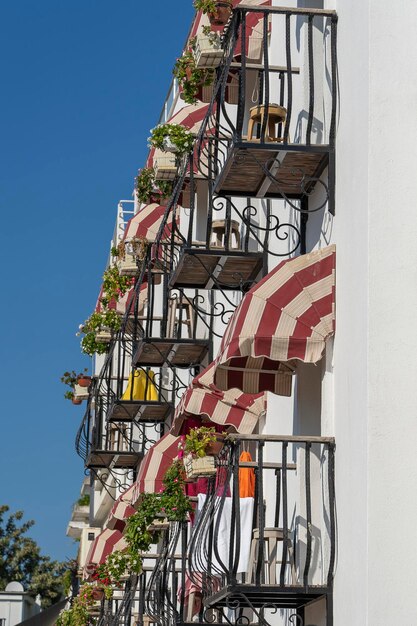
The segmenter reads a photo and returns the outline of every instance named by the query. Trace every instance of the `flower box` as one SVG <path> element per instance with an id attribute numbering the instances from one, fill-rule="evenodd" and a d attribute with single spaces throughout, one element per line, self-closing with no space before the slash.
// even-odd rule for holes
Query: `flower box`
<path id="1" fill-rule="evenodd" d="M 167 518 L 155 518 L 152 523 L 148 526 L 148 530 L 154 532 L 158 532 L 163 530 L 167 530 L 169 527 L 169 522 Z"/>
<path id="2" fill-rule="evenodd" d="M 79 384 L 75 384 L 74 387 L 74 399 L 77 400 L 87 400 L 89 396 L 89 392 L 87 387 L 83 387 Z"/>
<path id="3" fill-rule="evenodd" d="M 176 178 L 178 170 L 176 159 L 177 158 L 173 155 L 162 154 L 155 157 L 154 161 L 155 179 L 158 180 L 172 180 Z"/>
<path id="4" fill-rule="evenodd" d="M 98 342 L 105 343 L 109 343 L 112 339 L 112 333 L 110 329 L 108 328 L 101 328 L 99 332 L 96 333 L 96 341 Z"/>
<path id="5" fill-rule="evenodd" d="M 135 255 L 125 252 L 125 259 L 118 259 L 117 263 L 120 275 L 125 276 L 135 276 L 138 271 L 138 267 Z"/>
<path id="6" fill-rule="evenodd" d="M 219 38 L 205 35 L 200 33 L 196 37 L 195 49 L 194 52 L 195 64 L 197 68 L 214 67 L 218 67 L 222 61 L 223 55 L 223 50 L 222 50 Z"/>
<path id="7" fill-rule="evenodd" d="M 204 476 L 210 476 L 216 474 L 215 460 L 213 456 L 194 457 L 190 454 L 184 457 L 184 465 L 187 478 L 194 478 Z"/>

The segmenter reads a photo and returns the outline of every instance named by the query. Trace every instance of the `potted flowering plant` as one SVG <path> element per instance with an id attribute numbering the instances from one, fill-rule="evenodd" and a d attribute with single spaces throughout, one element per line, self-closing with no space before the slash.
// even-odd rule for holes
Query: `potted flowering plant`
<path id="1" fill-rule="evenodd" d="M 161 512 L 161 500 L 159 494 L 149 493 L 144 493 L 141 496 L 137 512 L 127 519 L 125 533 L 125 537 L 131 552 L 136 553 L 145 552 L 149 551 L 150 547 L 155 541 L 155 532 L 150 528 L 153 522 Z"/>
<path id="2" fill-rule="evenodd" d="M 185 438 L 184 449 L 184 464 L 187 477 L 192 478 L 199 476 L 208 476 L 216 473 L 214 454 L 217 454 L 222 444 L 216 445 L 218 435 L 213 427 L 203 427 L 191 429 Z"/>
<path id="3" fill-rule="evenodd" d="M 198 33 L 194 39 L 190 42 L 194 54 L 195 62 L 197 68 L 216 67 L 220 65 L 223 57 L 223 51 L 221 45 L 221 40 L 219 34 L 211 30 L 209 26 L 204 26 L 201 33 Z"/>
<path id="4" fill-rule="evenodd" d="M 174 76 L 177 78 L 181 91 L 181 96 L 184 101 L 189 104 L 195 104 L 201 97 L 202 87 L 212 85 L 215 76 L 215 72 L 213 68 L 197 68 L 195 58 L 192 50 L 190 47 L 176 62 L 173 71 Z"/>
<path id="5" fill-rule="evenodd" d="M 194 6 L 196 10 L 201 10 L 205 14 L 207 14 L 211 24 L 216 25 L 225 25 L 230 17 L 233 6 L 232 0 L 194 0 Z"/>
<path id="6" fill-rule="evenodd" d="M 134 281 L 129 277 L 120 275 L 117 265 L 112 265 L 106 269 L 103 275 L 103 291 L 104 295 L 101 299 L 101 303 L 106 307 L 112 299 L 118 301 L 120 297 L 124 296 L 126 292 L 130 289 Z"/>
<path id="7" fill-rule="evenodd" d="M 77 374 L 74 370 L 70 372 L 69 371 L 65 372 L 61 378 L 61 382 L 70 387 L 70 391 L 65 392 L 64 397 L 74 403 L 72 404 L 80 404 L 82 400 L 88 398 L 88 388 L 91 383 L 91 377 L 86 375 L 87 369 L 86 367 L 82 372 Z"/>
<path id="8" fill-rule="evenodd" d="M 129 548 L 124 550 L 118 550 L 108 555 L 104 562 L 97 567 L 92 577 L 98 584 L 103 585 L 106 598 L 110 599 L 113 592 L 112 586 L 120 587 L 123 580 L 127 578 L 132 573 L 140 573 L 142 568 L 142 560 L 137 553 L 132 552 Z"/>
<path id="9" fill-rule="evenodd" d="M 165 473 L 163 480 L 163 489 L 161 493 L 161 509 L 163 513 L 168 521 L 185 521 L 188 515 L 192 510 L 191 502 L 189 498 L 185 493 L 185 481 L 186 477 L 184 469 L 184 465 L 181 460 L 176 459 Z"/>
<path id="10" fill-rule="evenodd" d="M 88 626 L 94 623 L 90 615 L 91 610 L 98 598 L 93 585 L 85 584 L 80 587 L 78 596 L 74 598 L 69 608 L 62 611 L 59 615 L 56 622 L 56 626 Z"/>
<path id="11" fill-rule="evenodd" d="M 136 178 L 136 193 L 138 200 L 142 203 L 146 204 L 154 202 L 161 203 L 172 195 L 173 185 L 171 181 L 163 180 L 156 181 L 154 168 L 142 168 L 139 172 Z"/>
<path id="12" fill-rule="evenodd" d="M 194 135 L 181 124 L 167 124 L 160 124 L 151 130 L 151 135 L 148 140 L 149 147 L 154 147 L 166 151 L 173 152 L 179 155 L 183 155 L 188 154 L 192 150 L 194 142 Z"/>
<path id="13" fill-rule="evenodd" d="M 120 242 L 117 248 L 115 248 L 117 254 L 112 256 L 117 256 L 117 265 L 121 276 L 136 276 L 141 267 L 141 263 L 145 260 L 148 247 L 148 240 L 143 237 L 132 237 L 131 239 Z"/>
<path id="14" fill-rule="evenodd" d="M 84 323 L 80 325 L 77 335 L 85 334 L 81 341 L 81 346 L 82 352 L 90 356 L 94 354 L 104 354 L 108 349 L 108 345 L 112 338 L 114 333 L 120 329 L 121 325 L 121 319 L 117 312 L 112 309 L 106 309 L 100 312 L 96 311 L 90 315 L 90 316 Z"/>

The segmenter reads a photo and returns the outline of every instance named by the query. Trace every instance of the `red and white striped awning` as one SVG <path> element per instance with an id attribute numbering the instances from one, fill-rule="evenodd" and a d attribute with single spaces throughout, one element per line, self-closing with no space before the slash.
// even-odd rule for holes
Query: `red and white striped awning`
<path id="1" fill-rule="evenodd" d="M 210 104 L 199 103 L 188 105 L 183 107 L 169 118 L 166 123 L 175 124 L 180 124 L 196 135 L 199 133 L 202 123 L 205 118 Z M 151 148 L 147 161 L 147 167 L 153 167 L 155 152 L 155 148 Z M 199 173 L 196 162 L 194 168 L 195 173 Z"/>
<path id="2" fill-rule="evenodd" d="M 268 390 L 281 395 L 291 395 L 291 374 L 297 362 L 315 363 L 322 358 L 327 338 L 334 334 L 335 320 L 335 245 L 282 262 L 246 294 L 232 316 L 222 341 L 219 353 L 215 361 L 215 373 L 214 380 L 217 387 L 224 390 L 236 388 L 248 393 L 255 393 Z"/>
<path id="3" fill-rule="evenodd" d="M 168 432 L 158 441 L 154 444 L 146 454 L 140 466 L 132 499 L 134 505 L 137 501 L 142 493 L 159 493 L 163 487 L 162 481 L 167 470 L 178 456 L 179 451 L 180 437 L 175 436 Z"/>
<path id="4" fill-rule="evenodd" d="M 176 408 L 173 424 L 171 430 L 173 434 L 178 435 L 184 422 L 190 414 L 205 417 L 215 424 L 234 427 L 236 431 L 242 434 L 251 434 L 254 430 L 262 413 L 266 411 L 266 394 L 246 394 L 236 389 L 225 391 L 219 390 L 214 384 L 215 363 L 213 362 L 199 375 L 195 378 L 185 392 Z"/>
<path id="5" fill-rule="evenodd" d="M 107 309 L 114 310 L 121 315 L 124 315 L 128 309 L 132 308 L 135 295 L 135 288 L 133 287 L 122 296 L 120 296 L 118 301 L 111 299 L 109 303 Z M 95 312 L 102 313 L 104 310 L 101 300 L 103 293 L 103 287 L 101 286 L 95 309 Z M 140 287 L 140 294 L 141 302 L 145 301 L 147 297 L 147 282 L 143 281 Z M 131 312 L 133 315 L 133 310 Z"/>
<path id="6" fill-rule="evenodd" d="M 135 513 L 136 511 L 132 505 L 133 492 L 134 490 L 134 483 L 124 491 L 115 502 L 112 508 L 106 523 L 107 528 L 112 529 L 123 530 L 126 519 Z"/>
<path id="7" fill-rule="evenodd" d="M 150 242 L 154 242 L 156 238 L 165 214 L 166 207 L 155 203 L 150 203 L 139 210 L 134 217 L 130 219 L 126 226 L 124 233 L 123 240 L 128 241 L 134 238 L 143 238 Z M 172 211 L 168 216 L 163 237 L 170 238 L 172 227 Z"/>
<path id="8" fill-rule="evenodd" d="M 245 49 L 246 55 L 246 60 L 251 61 L 258 61 L 262 60 L 263 50 L 264 22 L 264 14 L 248 11 L 246 14 L 245 24 L 246 30 L 245 37 L 246 45 Z M 240 4 L 247 6 L 270 6 L 273 0 L 234 0 L 234 8 Z M 238 58 L 242 55 L 242 39 L 240 36 L 236 43 L 234 51 L 234 56 Z M 271 26 L 271 22 L 269 19 L 268 32 L 270 32 Z"/>
<path id="9" fill-rule="evenodd" d="M 117 550 L 123 550 L 127 547 L 127 543 L 121 532 L 118 530 L 113 530 L 106 528 L 96 537 L 91 546 L 86 560 L 85 571 L 89 574 L 91 574 L 96 566 L 102 564 L 108 556 Z"/>

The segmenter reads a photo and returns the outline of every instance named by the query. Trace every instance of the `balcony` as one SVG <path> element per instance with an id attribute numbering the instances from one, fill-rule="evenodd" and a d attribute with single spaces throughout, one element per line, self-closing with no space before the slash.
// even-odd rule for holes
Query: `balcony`
<path id="1" fill-rule="evenodd" d="M 76 451 L 84 461 L 86 468 L 96 471 L 102 469 L 135 469 L 145 453 L 146 439 L 143 428 L 134 423 L 112 422 L 106 422 L 107 407 L 106 398 L 96 393 L 89 400 L 86 412 L 76 437 Z"/>
<path id="2" fill-rule="evenodd" d="M 268 198 L 283 198 L 292 206 L 302 200 L 307 203 L 318 185 L 326 196 L 330 212 L 334 211 L 335 158 L 334 152 L 337 98 L 336 13 L 330 10 L 253 6 L 237 6 L 223 39 L 224 55 L 210 108 L 199 135 L 199 154 L 203 156 L 207 146 L 207 136 L 211 134 L 216 144 L 208 160 L 203 158 L 203 165 L 212 179 L 214 193 L 229 196 Z M 238 106 L 227 105 L 225 99 L 227 80 L 231 70 L 238 74 Z M 321 177 L 328 167 L 326 181 Z"/>
<path id="3" fill-rule="evenodd" d="M 151 276 L 148 277 L 146 303 L 143 315 L 136 315 L 137 325 L 133 336 L 134 346 L 132 363 L 135 368 L 158 367 L 187 368 L 199 365 L 205 357 L 209 349 L 210 343 L 210 310 L 205 298 L 200 296 L 196 290 L 186 292 L 182 290 L 169 291 L 167 281 L 167 274 L 160 285 L 156 285 Z"/>
<path id="4" fill-rule="evenodd" d="M 256 435 L 232 435 L 217 460 L 217 476 L 209 479 L 207 494 L 198 495 L 198 513 L 192 530 L 187 523 L 172 525 L 146 589 L 146 610 L 152 621 L 159 623 L 222 623 L 244 618 L 246 623 L 276 624 L 277 614 L 281 615 L 282 623 L 308 623 L 319 614 L 326 624 L 332 625 L 332 591 L 335 548 L 334 439 L 324 437 L 268 436 Z M 249 482 L 244 472 L 254 472 L 253 494 L 243 491 Z M 253 461 L 240 461 L 243 450 L 250 450 Z"/>
<path id="5" fill-rule="evenodd" d="M 267 257 L 287 258 L 304 246 L 303 233 L 296 217 L 290 221 L 284 212 L 279 212 L 268 199 L 254 204 L 249 197 L 246 201 L 213 194 L 210 179 L 196 178 L 193 173 L 196 154 L 190 156 L 187 170 L 190 174 L 189 182 L 190 198 L 189 207 L 185 210 L 177 204 L 172 208 L 177 218 L 172 221 L 170 243 L 159 244 L 159 262 L 170 275 L 168 289 L 183 289 L 192 288 L 202 290 L 216 289 L 221 291 L 236 290 L 246 291 L 267 273 Z M 214 150 L 215 139 L 208 138 L 205 149 Z M 183 183 L 182 177 L 177 184 L 177 192 Z"/>

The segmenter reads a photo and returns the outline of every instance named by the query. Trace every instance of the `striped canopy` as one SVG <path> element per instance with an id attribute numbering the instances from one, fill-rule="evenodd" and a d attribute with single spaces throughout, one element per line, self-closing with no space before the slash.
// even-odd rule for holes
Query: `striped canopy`
<path id="1" fill-rule="evenodd" d="M 125 524 L 125 520 L 136 512 L 132 505 L 132 500 L 134 488 L 134 483 L 124 491 L 115 502 L 110 513 L 106 524 L 107 528 L 122 530 Z"/>
<path id="2" fill-rule="evenodd" d="M 183 107 L 171 116 L 166 123 L 173 124 L 180 124 L 195 135 L 197 135 L 200 129 L 202 123 L 207 113 L 209 105 L 202 103 L 197 103 L 195 104 L 187 105 Z M 152 167 L 154 163 L 155 148 L 151 148 L 147 161 L 147 167 Z"/>
<path id="3" fill-rule="evenodd" d="M 165 214 L 166 207 L 155 203 L 150 203 L 139 210 L 134 217 L 130 219 L 126 226 L 124 233 L 123 240 L 128 241 L 133 238 L 144 238 L 150 242 L 154 242 L 156 238 Z M 164 238 L 169 238 L 172 230 L 172 211 L 168 216 L 165 228 Z"/>
<path id="4" fill-rule="evenodd" d="M 246 44 L 245 48 L 246 54 L 246 59 L 250 61 L 258 61 L 262 60 L 263 48 L 264 18 L 263 14 L 254 12 L 250 12 L 246 13 L 246 38 L 245 36 Z M 235 7 L 241 4 L 247 6 L 269 6 L 272 4 L 271 0 L 243 0 L 240 2 L 239 0 L 235 0 L 234 5 Z M 240 36 L 236 43 L 234 51 L 234 56 L 239 58 L 242 53 L 242 40 Z M 271 24 L 269 20 L 269 29 L 270 31 Z"/>
<path id="5" fill-rule="evenodd" d="M 178 435 L 184 421 L 190 414 L 204 416 L 214 423 L 226 426 L 233 426 L 238 433 L 249 434 L 253 432 L 258 422 L 260 416 L 266 409 L 266 394 L 262 393 L 254 395 L 243 393 L 237 389 L 225 391 L 219 390 L 214 384 L 215 363 L 213 362 L 198 376 L 194 379 L 183 395 L 176 409 L 171 432 Z"/>
<path id="6" fill-rule="evenodd" d="M 130 314 L 134 315 L 133 304 L 135 293 L 135 288 L 133 287 L 122 296 L 118 298 L 120 300 L 111 299 L 108 306 L 109 309 L 114 310 L 119 314 L 123 316 L 129 308 Z M 147 298 L 147 282 L 143 281 L 140 287 L 140 303 L 139 310 L 142 310 Z M 103 306 L 101 303 L 101 299 L 103 295 L 103 287 L 101 287 L 97 301 L 95 311 L 100 313 L 104 311 Z"/>
<path id="7" fill-rule="evenodd" d="M 106 528 L 96 537 L 91 546 L 86 560 L 86 564 L 85 568 L 86 572 L 91 574 L 95 567 L 96 566 L 102 564 L 108 556 L 117 550 L 124 550 L 127 546 L 126 541 L 122 534 L 119 530 L 113 530 Z"/>
<path id="8" fill-rule="evenodd" d="M 322 356 L 327 338 L 334 334 L 335 282 L 335 245 L 282 262 L 246 294 L 232 316 L 222 341 L 219 353 L 215 361 L 215 373 L 214 380 L 217 387 L 224 390 L 236 388 L 248 393 L 257 393 L 268 390 L 281 395 L 291 395 L 291 374 L 294 370 L 297 360 L 308 363 L 316 363 Z"/>
<path id="9" fill-rule="evenodd" d="M 139 499 L 141 493 L 159 493 L 163 487 L 162 481 L 165 473 L 175 459 L 178 457 L 180 438 L 175 436 L 171 433 L 167 433 L 158 441 L 154 444 L 146 454 L 140 466 L 138 475 L 133 493 L 132 501 L 134 505 Z"/>

